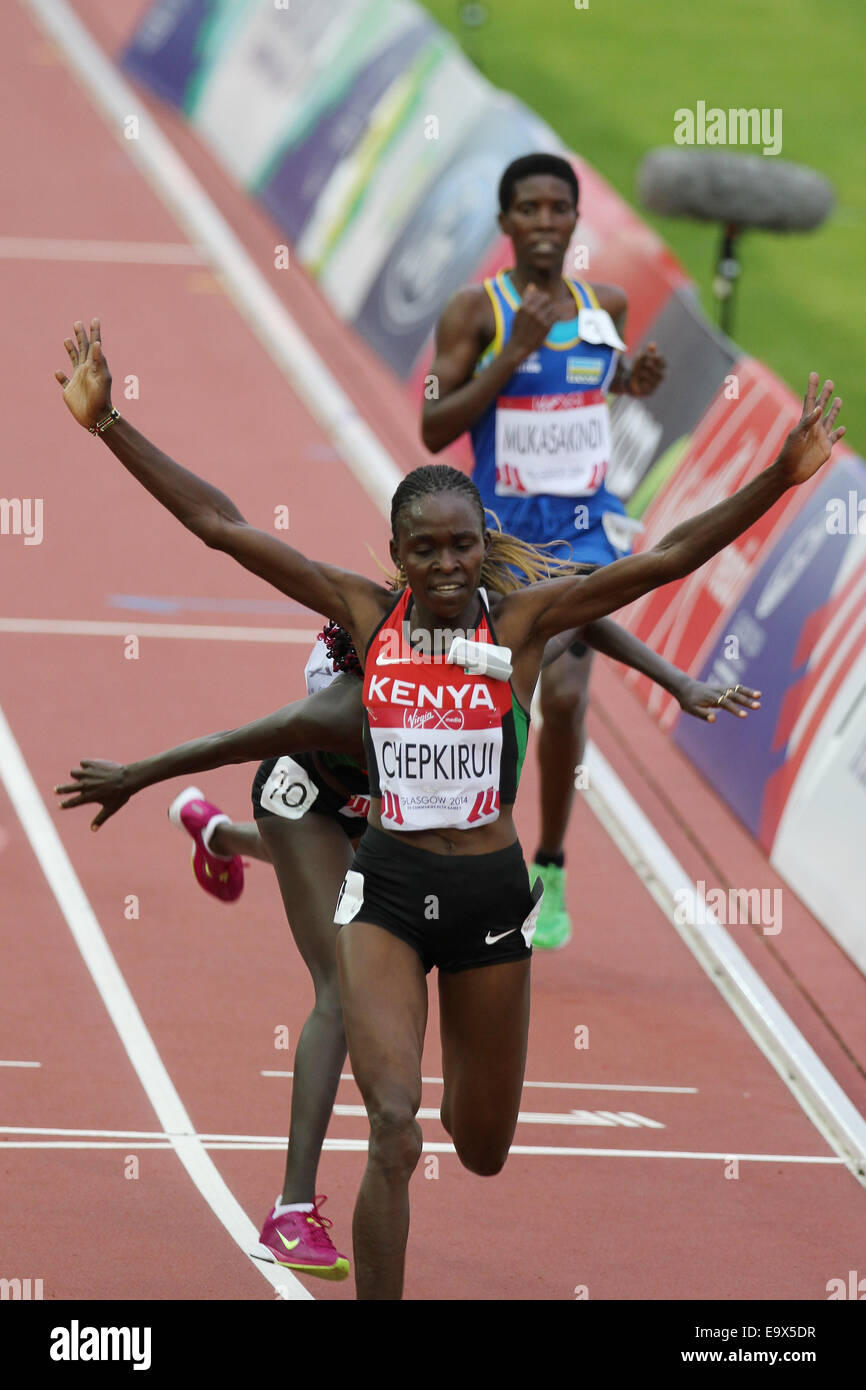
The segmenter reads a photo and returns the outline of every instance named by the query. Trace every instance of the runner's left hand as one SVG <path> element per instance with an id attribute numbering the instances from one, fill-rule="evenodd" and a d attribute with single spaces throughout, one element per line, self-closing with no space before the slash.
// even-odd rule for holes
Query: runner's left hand
<path id="1" fill-rule="evenodd" d="M 666 368 L 666 360 L 658 353 L 655 343 L 651 343 L 637 355 L 632 364 L 628 384 L 629 394 L 636 397 L 643 397 L 652 394 L 665 376 Z"/>
<path id="2" fill-rule="evenodd" d="M 761 702 L 761 692 L 752 690 L 742 685 L 735 689 L 719 704 L 719 700 L 727 688 L 688 678 L 675 694 L 684 712 L 709 722 L 715 722 L 716 715 L 719 710 L 725 710 L 741 718 L 746 718 L 749 709 L 759 709 Z"/>
<path id="3" fill-rule="evenodd" d="M 810 478 L 830 457 L 833 446 L 846 432 L 844 427 L 833 427 L 842 405 L 841 398 L 835 397 L 830 405 L 834 382 L 827 380 L 818 396 L 819 374 L 812 371 L 805 395 L 801 419 L 788 435 L 776 463 L 783 476 L 787 486 L 799 485 Z"/>

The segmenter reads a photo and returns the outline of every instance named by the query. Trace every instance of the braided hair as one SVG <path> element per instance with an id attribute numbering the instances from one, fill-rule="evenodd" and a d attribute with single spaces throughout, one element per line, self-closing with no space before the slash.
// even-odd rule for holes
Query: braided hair
<path id="1" fill-rule="evenodd" d="M 482 566 L 480 583 L 492 592 L 505 594 L 542 580 L 589 572 L 596 566 L 589 567 L 562 559 L 550 552 L 558 545 L 568 545 L 564 540 L 533 545 L 503 531 L 496 515 L 485 509 L 478 488 L 467 475 L 448 465 L 432 464 L 422 466 L 408 473 L 398 486 L 392 499 L 391 514 L 392 535 L 396 539 L 402 513 L 413 503 L 425 497 L 446 492 L 459 494 L 467 499 L 476 510 L 481 528 L 491 530 L 491 544 Z M 390 582 L 395 591 L 406 586 L 405 574 L 399 569 Z"/>
<path id="2" fill-rule="evenodd" d="M 328 619 L 322 632 L 317 635 L 321 638 L 336 671 L 352 674 L 363 680 L 364 673 L 351 637 L 348 631 L 333 620 Z"/>

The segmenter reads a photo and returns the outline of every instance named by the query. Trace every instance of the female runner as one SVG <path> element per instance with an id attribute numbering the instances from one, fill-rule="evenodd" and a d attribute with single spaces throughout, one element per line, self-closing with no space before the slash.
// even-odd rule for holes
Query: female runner
<path id="1" fill-rule="evenodd" d="M 125 766 L 104 759 L 86 759 L 71 772 L 72 782 L 55 788 L 62 810 L 94 803 L 102 806 L 91 825 L 96 830 L 144 787 L 229 764 L 263 758 L 253 784 L 253 823 L 234 823 L 193 787 L 175 800 L 169 815 L 194 838 L 193 872 L 203 890 L 222 901 L 236 901 L 243 888 L 242 854 L 273 865 L 289 924 L 315 988 L 315 1005 L 303 1028 L 295 1055 L 290 1124 L 283 1188 L 265 1222 L 255 1254 L 298 1272 L 337 1280 L 348 1275 L 348 1262 L 333 1245 L 316 1191 L 317 1169 L 346 1051 L 338 988 L 333 905 L 366 822 L 370 786 L 363 766 L 361 678 L 363 674 L 349 634 L 331 622 L 320 635 L 305 669 L 308 697 L 239 729 L 209 735 Z M 606 617 L 548 642 L 543 664 L 556 659 L 563 643 L 581 640 L 648 675 L 674 694 L 686 712 L 712 721 L 719 707 L 743 717 L 759 705 L 758 693 L 739 686 L 731 690 L 692 680 Z"/>
<path id="2" fill-rule="evenodd" d="M 420 1156 L 421 1055 L 427 1016 L 426 971 L 438 965 L 444 1091 L 440 1117 L 464 1166 L 481 1175 L 499 1172 L 509 1152 L 522 1088 L 529 1018 L 529 961 L 538 894 L 530 886 L 511 815 L 529 722 L 527 711 L 547 641 L 691 572 L 750 527 L 791 487 L 804 483 L 826 461 L 843 429 L 833 427 L 842 402 L 811 373 L 802 417 L 774 462 L 732 497 L 676 527 L 650 550 L 623 558 L 586 577 L 554 578 L 487 600 L 480 588 L 482 567 L 493 545 L 477 490 L 463 474 L 438 464 L 416 469 L 403 480 L 393 497 L 391 555 L 407 585 L 400 594 L 336 566 L 310 560 L 272 535 L 250 527 L 228 496 L 163 455 L 111 407 L 109 374 L 95 318 L 89 339 L 80 321 L 66 344 L 74 375 L 56 374 L 75 420 L 99 435 L 132 475 L 191 532 L 305 605 L 342 623 L 365 656 L 365 743 L 371 795 L 369 823 L 337 902 L 339 988 L 351 1062 L 370 1120 L 368 1162 L 355 1210 L 353 1230 L 358 1297 L 395 1300 L 401 1296 L 409 1214 L 408 1183 Z M 451 641 L 456 630 L 476 638 L 461 649 Z"/>

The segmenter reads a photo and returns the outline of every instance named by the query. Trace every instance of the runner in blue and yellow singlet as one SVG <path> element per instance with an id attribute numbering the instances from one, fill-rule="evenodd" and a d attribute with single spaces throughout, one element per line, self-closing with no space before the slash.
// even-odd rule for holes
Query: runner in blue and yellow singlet
<path id="1" fill-rule="evenodd" d="M 652 343 L 630 364 L 622 357 L 627 301 L 621 288 L 580 282 L 563 277 L 563 263 L 577 220 L 578 184 L 570 165 L 558 156 L 537 153 L 515 161 L 504 171 L 499 190 L 499 224 L 514 246 L 515 265 L 481 284 L 460 291 L 446 307 L 438 327 L 435 359 L 430 369 L 438 388 L 437 398 L 425 402 L 421 431 L 426 446 L 436 453 L 468 430 L 474 454 L 473 478 L 487 507 L 496 513 L 504 529 L 531 543 L 562 541 L 561 557 L 603 565 L 629 552 L 634 528 L 621 501 L 605 485 L 612 441 L 606 393 L 651 394 L 663 377 L 665 364 Z M 545 896 L 535 941 L 541 947 L 563 946 L 571 935 L 565 904 L 564 841 L 574 790 L 574 770 L 583 760 L 585 711 L 592 655 L 584 643 L 576 643 L 545 671 L 541 686 L 541 836 L 533 868 L 544 880 Z"/>

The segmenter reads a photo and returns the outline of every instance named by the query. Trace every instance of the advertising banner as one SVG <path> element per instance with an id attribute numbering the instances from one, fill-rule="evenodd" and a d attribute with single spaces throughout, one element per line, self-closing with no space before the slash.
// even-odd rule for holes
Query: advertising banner
<path id="1" fill-rule="evenodd" d="M 724 627 L 698 674 L 722 685 L 741 683 L 762 691 L 762 710 L 742 722 L 722 717 L 711 731 L 691 720 L 679 720 L 674 738 L 749 828 L 773 863 L 862 969 L 866 969 L 866 920 L 855 881 L 860 869 L 866 809 L 866 464 L 844 452 L 822 479 L 804 486 L 805 502 L 724 621 Z"/>
<path id="2" fill-rule="evenodd" d="M 665 378 L 653 395 L 642 400 L 623 395 L 612 398 L 611 413 L 613 444 L 607 487 L 626 502 L 634 497 L 637 505 L 629 508 L 630 514 L 640 519 L 666 476 L 663 462 L 657 480 L 650 475 L 655 462 L 664 460 L 673 445 L 686 440 L 729 378 L 736 385 L 731 375 L 740 351 L 707 322 L 692 291 L 680 289 L 669 295 L 656 319 L 638 340 L 627 327 L 630 355 L 653 340 L 668 364 Z"/>
<path id="3" fill-rule="evenodd" d="M 235 179 L 245 188 L 253 185 L 279 145 L 286 128 L 312 85 L 343 46 L 357 25 L 363 24 L 370 9 L 380 8 L 384 0 L 308 0 L 305 4 L 277 10 L 273 4 L 247 6 L 242 19 L 235 23 L 230 39 L 197 85 L 193 97 L 187 99 L 187 110 L 196 128 Z"/>
<path id="4" fill-rule="evenodd" d="M 464 122 L 464 138 L 452 158 L 433 181 L 393 245 L 357 316 L 356 327 L 401 378 L 407 378 L 442 309 L 457 289 L 476 278 L 473 272 L 494 240 L 502 239 L 496 223 L 496 190 L 503 170 L 512 159 L 536 149 L 551 149 L 557 141 L 552 131 L 529 110 L 510 98 L 498 95 L 478 120 Z"/>
<path id="5" fill-rule="evenodd" d="M 392 85 L 372 114 L 368 129 L 354 153 L 340 164 L 323 191 L 298 244 L 298 255 L 319 281 L 330 302 L 345 319 L 356 319 L 371 287 L 399 235 L 432 184 L 449 163 L 467 133 L 499 100 L 495 90 L 478 76 L 449 40 L 424 47 L 401 79 Z"/>
<path id="6" fill-rule="evenodd" d="M 646 529 L 635 544 L 645 550 L 682 521 L 727 498 L 773 460 L 790 428 L 800 416 L 801 403 L 767 368 L 753 359 L 743 358 L 734 366 L 733 381 L 720 390 L 697 426 L 675 472 L 643 517 Z M 621 619 L 628 628 L 672 663 L 692 672 L 702 668 L 728 615 L 745 591 L 755 571 L 806 498 L 801 490 L 793 489 L 748 532 L 686 579 L 654 591 L 622 611 Z M 671 696 L 632 671 L 625 676 L 666 729 L 671 727 L 680 708 Z"/>
<path id="7" fill-rule="evenodd" d="M 752 575 L 740 598 L 729 607 L 713 644 L 693 671 L 701 678 L 727 685 L 741 683 L 762 691 L 762 710 L 746 720 L 720 719 L 709 733 L 697 720 L 680 720 L 674 739 L 710 779 L 765 849 L 770 851 L 789 792 L 822 722 L 820 716 L 835 696 L 866 635 L 866 535 L 834 530 L 833 501 L 866 484 L 866 469 L 859 459 L 843 455 L 819 478 L 788 495 L 804 499 L 800 509 Z"/>
<path id="8" fill-rule="evenodd" d="M 368 15 L 366 27 L 357 26 L 341 53 L 317 79 L 281 142 L 257 177 L 255 187 L 263 204 L 293 241 L 298 241 L 321 194 L 338 165 L 350 157 L 362 139 L 375 107 L 426 45 L 430 44 L 437 32 L 431 20 L 414 6 L 393 4 L 384 19 Z"/>
<path id="9" fill-rule="evenodd" d="M 822 717 L 822 722 L 790 792 L 773 844 L 771 863 L 829 930 L 859 968 L 866 974 L 866 918 L 862 902 L 863 866 L 863 829 L 866 824 L 866 649 L 861 621 L 857 655 Z M 864 610 L 864 594 L 861 586 L 860 607 Z"/>
<path id="10" fill-rule="evenodd" d="M 248 4 L 227 4 L 225 0 L 159 0 L 144 16 L 122 59 L 125 70 L 149 86 L 164 100 L 176 107 L 186 109 L 187 99 L 206 65 L 206 56 L 220 50 L 220 37 L 226 33 L 229 15 L 233 24 L 239 22 Z"/>

